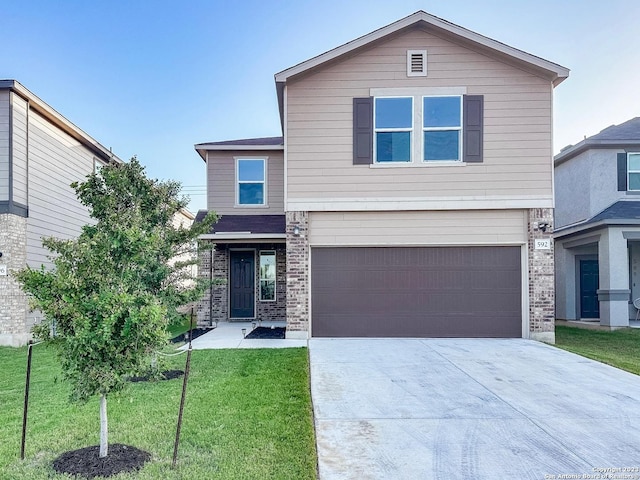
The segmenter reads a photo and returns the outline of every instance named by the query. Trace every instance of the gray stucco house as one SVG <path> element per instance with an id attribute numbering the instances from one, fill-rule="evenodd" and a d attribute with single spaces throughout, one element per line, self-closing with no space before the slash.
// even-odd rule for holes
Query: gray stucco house
<path id="1" fill-rule="evenodd" d="M 39 315 L 29 312 L 27 298 L 10 274 L 28 265 L 37 269 L 40 265 L 50 266 L 48 251 L 42 246 L 41 237 L 72 238 L 80 233 L 80 228 L 90 221 L 87 209 L 78 201 L 70 184 L 75 181 L 81 181 L 99 165 L 120 160 L 107 149 L 15 80 L 0 80 L 0 345 L 18 346 L 25 344 L 30 337 L 30 330 Z"/>
<path id="2" fill-rule="evenodd" d="M 207 208 L 222 215 L 221 221 L 202 240 L 211 244 L 201 251 L 200 274 L 227 280 L 213 286 L 199 307 L 199 323 L 242 320 L 287 320 L 287 338 L 330 337 L 522 337 L 554 342 L 553 248 L 548 228 L 553 216 L 552 119 L 553 89 L 569 76 L 568 69 L 421 11 L 274 75 L 283 136 L 200 143 L 194 147 L 207 166 Z"/>
<path id="3" fill-rule="evenodd" d="M 632 302 L 640 296 L 640 116 L 623 123 L 606 128 L 599 133 L 561 151 L 554 159 L 556 197 L 555 218 L 556 277 L 557 319 L 594 321 L 611 328 L 628 326 L 630 318 L 634 319 L 638 313 Z"/>

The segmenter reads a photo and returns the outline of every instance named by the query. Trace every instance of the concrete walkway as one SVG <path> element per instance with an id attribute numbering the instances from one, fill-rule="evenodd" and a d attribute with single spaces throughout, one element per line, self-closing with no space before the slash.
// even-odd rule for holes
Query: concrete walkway
<path id="1" fill-rule="evenodd" d="M 310 339 L 309 344 L 311 363 L 311 384 L 316 427 L 320 480 L 357 479 L 471 479 L 475 480 L 577 478 L 640 478 L 640 377 L 538 342 L 516 339 Z M 635 469 L 625 472 L 636 477 L 605 476 L 623 473 L 625 467 Z"/>
<path id="2" fill-rule="evenodd" d="M 245 348 L 284 348 L 307 347 L 308 340 L 281 339 L 247 339 L 243 337 L 243 329 L 248 333 L 252 331 L 253 326 L 252 322 L 219 322 L 216 327 L 209 332 L 193 340 L 192 345 L 192 349 L 222 349 Z M 286 327 L 286 322 L 262 322 L 262 327 Z M 182 346 L 183 349 L 188 347 Z"/>

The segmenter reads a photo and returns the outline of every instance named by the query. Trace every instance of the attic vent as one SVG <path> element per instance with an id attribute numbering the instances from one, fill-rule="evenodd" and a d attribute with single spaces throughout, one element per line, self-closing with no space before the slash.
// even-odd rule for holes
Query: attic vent
<path id="1" fill-rule="evenodd" d="M 407 50 L 407 76 L 411 77 L 414 76 L 427 76 L 427 50 Z"/>

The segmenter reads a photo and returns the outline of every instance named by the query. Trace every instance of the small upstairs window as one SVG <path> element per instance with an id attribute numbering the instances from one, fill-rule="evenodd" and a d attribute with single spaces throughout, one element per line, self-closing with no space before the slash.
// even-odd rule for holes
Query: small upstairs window
<path id="1" fill-rule="evenodd" d="M 640 153 L 627 153 L 627 164 L 628 186 L 628 191 L 640 191 Z"/>
<path id="2" fill-rule="evenodd" d="M 377 162 L 411 162 L 413 119 L 413 97 L 377 97 L 375 101 L 374 109 L 375 157 Z"/>
<path id="3" fill-rule="evenodd" d="M 462 96 L 424 96 L 423 101 L 423 161 L 459 161 L 461 157 L 462 107 Z"/>
<path id="4" fill-rule="evenodd" d="M 236 161 L 236 204 L 240 206 L 262 205 L 266 205 L 266 158 L 258 159 L 238 158 Z"/>

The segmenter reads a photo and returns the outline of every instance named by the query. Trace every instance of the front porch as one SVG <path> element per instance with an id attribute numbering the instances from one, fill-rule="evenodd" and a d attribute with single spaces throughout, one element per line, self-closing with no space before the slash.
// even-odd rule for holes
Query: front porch
<path id="1" fill-rule="evenodd" d="M 640 227 L 630 226 L 606 226 L 570 235 L 556 237 L 556 264 L 557 318 L 585 328 L 600 327 L 609 330 L 637 325 L 638 311 L 634 305 L 634 299 L 640 298 Z"/>

